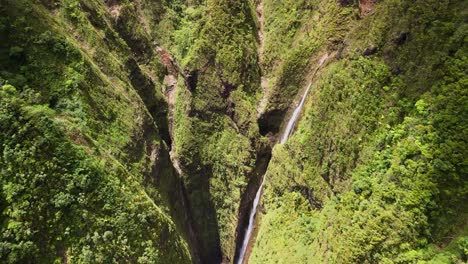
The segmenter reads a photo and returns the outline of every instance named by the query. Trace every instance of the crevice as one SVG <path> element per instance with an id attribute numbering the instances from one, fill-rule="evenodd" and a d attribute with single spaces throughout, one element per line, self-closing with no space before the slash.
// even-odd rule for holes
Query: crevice
<path id="1" fill-rule="evenodd" d="M 157 124 L 159 129 L 159 133 L 161 137 L 166 143 L 170 147 L 172 143 L 172 140 L 170 136 L 169 127 L 169 123 L 167 119 L 167 115 L 169 106 L 163 99 L 156 96 L 155 84 L 149 77 L 144 74 L 139 66 L 135 60 L 132 58 L 127 61 L 125 66 L 129 74 L 129 78 L 132 85 L 134 87 L 142 101 Z"/>
<path id="2" fill-rule="evenodd" d="M 169 52 L 162 47 L 156 46 L 155 48 L 163 64 L 166 68 L 166 74 L 164 78 L 164 83 L 165 87 L 163 92 L 168 108 L 167 120 L 169 120 L 168 131 L 171 140 L 170 151 L 170 160 L 178 176 L 179 184 L 177 201 L 181 201 L 184 213 L 185 227 L 187 234 L 187 239 L 191 249 L 192 259 L 193 263 L 219 263 L 221 258 L 221 251 L 218 237 L 217 248 L 213 249 L 207 247 L 202 235 L 204 230 L 200 230 L 200 225 L 195 221 L 195 217 L 192 208 L 194 208 L 190 201 L 190 194 L 187 190 L 184 182 L 182 179 L 186 174 L 186 168 L 183 168 L 182 164 L 177 156 L 176 148 L 174 144 L 174 122 L 175 100 L 175 95 L 179 80 L 179 76 L 183 77 L 184 84 L 190 91 L 195 91 L 198 81 L 198 70 L 187 70 L 181 71 L 179 66 Z M 209 184 L 201 178 L 196 182 L 201 185 L 197 188 L 189 188 L 192 189 L 201 190 L 209 193 Z M 192 172 L 191 176 L 195 177 L 205 174 L 200 172 Z M 206 206 L 206 211 L 214 210 L 212 206 Z M 207 215 L 216 215 L 211 212 Z M 206 252 L 212 252 L 209 254 Z"/>
<path id="3" fill-rule="evenodd" d="M 191 250 L 190 251 L 192 255 L 192 263 L 197 264 L 201 263 L 200 251 L 200 247 L 201 243 L 199 240 L 199 236 L 197 236 L 194 229 L 194 225 L 190 203 L 185 186 L 183 182 L 179 176 L 179 187 L 178 189 L 180 201 L 182 202 L 182 207 L 185 214 L 184 219 L 188 227 L 186 227 L 189 246 Z"/>
<path id="4" fill-rule="evenodd" d="M 182 167 L 175 153 L 173 135 L 175 92 L 179 76 L 183 77 L 185 84 L 189 89 L 194 90 L 198 81 L 198 71 L 181 71 L 174 59 L 167 51 L 162 48 L 151 43 L 148 36 L 140 36 L 141 38 L 133 36 L 128 32 L 125 24 L 126 18 L 121 14 L 117 12 L 116 28 L 118 32 L 126 42 L 138 59 L 131 58 L 126 61 L 125 67 L 129 75 L 129 79 L 153 119 L 156 123 L 158 128 L 154 132 L 158 133 L 165 143 L 163 149 L 159 150 L 157 171 L 154 167 L 151 178 L 157 186 L 161 184 L 166 185 L 168 190 L 176 190 L 165 194 L 170 202 L 172 216 L 185 233 L 186 240 L 189 246 L 192 257 L 192 262 L 196 264 L 203 263 L 207 263 L 208 256 L 203 256 L 203 248 L 200 234 L 196 227 L 193 216 L 192 207 L 184 182 L 182 178 L 184 174 Z M 144 72 L 137 61 L 145 61 L 154 55 L 158 55 L 161 61 L 166 68 L 162 93 L 163 97 L 158 94 L 155 81 L 149 75 Z M 148 35 L 149 26 L 145 24 L 145 31 Z M 110 1 L 109 5 L 113 7 L 114 1 Z M 142 23 L 141 19 L 137 22 Z"/>
<path id="5" fill-rule="evenodd" d="M 253 204 L 256 194 L 260 187 L 272 156 L 272 147 L 274 144 L 272 140 L 264 149 L 259 151 L 257 154 L 255 168 L 249 176 L 250 180 L 242 196 L 238 211 L 238 221 L 235 236 L 235 246 L 234 263 L 238 260 L 243 243 L 245 239 L 246 233 L 245 231 L 249 224 L 250 213 L 252 210 Z M 257 53 L 261 76 L 260 79 L 260 85 L 263 92 L 263 96 L 257 108 L 257 122 L 259 125 L 261 135 L 264 136 L 271 133 L 274 128 L 273 126 L 265 126 L 260 124 L 271 122 L 271 119 L 265 119 L 264 112 L 268 102 L 268 95 L 267 80 L 263 75 L 261 68 L 262 59 L 261 61 L 264 45 L 264 26 L 263 1 L 259 0 L 256 4 L 256 13 L 258 24 L 257 38 L 258 42 L 258 46 Z M 281 123 L 282 119 L 272 120 Z M 275 134 L 279 131 L 275 131 L 273 133 Z"/>
<path id="6" fill-rule="evenodd" d="M 253 203 L 256 193 L 260 186 L 262 179 L 266 172 L 272 155 L 272 150 L 270 146 L 267 149 L 257 155 L 256 163 L 255 168 L 249 176 L 250 180 L 242 197 L 241 200 L 238 213 L 238 223 L 235 235 L 236 239 L 235 244 L 236 248 L 235 251 L 234 260 L 237 260 L 239 257 L 241 247 L 245 237 L 245 229 L 249 223 L 249 215 L 252 209 Z"/>

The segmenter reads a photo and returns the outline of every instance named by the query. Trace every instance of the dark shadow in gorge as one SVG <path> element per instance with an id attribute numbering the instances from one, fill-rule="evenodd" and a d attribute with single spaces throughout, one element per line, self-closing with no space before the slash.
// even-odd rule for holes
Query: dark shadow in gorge
<path id="1" fill-rule="evenodd" d="M 250 176 L 250 180 L 244 193 L 241 199 L 238 215 L 238 224 L 236 230 L 236 236 L 235 245 L 236 245 L 234 261 L 238 259 L 242 246 L 247 228 L 249 224 L 249 218 L 251 210 L 253 206 L 253 201 L 260 185 L 263 177 L 267 170 L 272 154 L 272 150 L 269 145 L 267 148 L 261 151 L 257 155 L 256 164 L 254 169 Z"/>
<path id="2" fill-rule="evenodd" d="M 218 264 L 222 262 L 222 257 L 218 222 L 217 220 L 215 207 L 211 199 L 210 186 L 210 175 L 212 174 L 209 168 L 203 168 L 199 169 L 191 168 L 186 168 L 185 171 L 191 171 L 190 176 L 190 180 L 185 181 L 186 197 L 187 204 L 190 212 L 193 225 L 193 230 L 196 235 L 199 242 L 199 252 L 201 263 L 212 264 Z"/>
<path id="3" fill-rule="evenodd" d="M 280 127 L 283 121 L 288 110 L 288 108 L 284 108 L 286 109 L 276 109 L 270 110 L 264 113 L 259 117 L 258 122 L 261 135 L 265 136 L 266 135 L 270 132 L 274 134 L 278 134 L 280 130 Z"/>
<path id="4" fill-rule="evenodd" d="M 183 230 L 185 238 L 189 246 L 192 257 L 192 263 L 196 264 L 203 263 L 209 263 L 204 261 L 206 256 L 201 255 L 203 252 L 202 244 L 199 237 L 200 237 L 195 226 L 192 210 L 185 186 L 181 178 L 177 174 L 176 170 L 172 164 L 169 156 L 169 152 L 165 148 L 163 158 L 165 159 L 160 163 L 164 163 L 168 168 L 167 170 L 163 170 L 163 173 L 157 176 L 157 180 L 156 185 L 161 187 L 166 190 L 167 199 L 171 210 L 171 216 L 179 227 Z"/>
<path id="5" fill-rule="evenodd" d="M 167 103 L 161 95 L 161 97 L 157 97 L 155 83 L 146 75 L 142 71 L 134 59 L 128 59 L 125 66 L 129 74 L 129 78 L 132 85 L 135 89 L 145 105 L 150 114 L 156 123 L 159 129 L 159 134 L 162 139 L 166 142 L 167 146 L 171 146 L 171 138 L 169 132 L 169 124 L 167 116 L 169 107 Z"/>
<path id="6" fill-rule="evenodd" d="M 126 163 L 130 164 L 139 162 L 145 158 L 145 168 L 143 172 L 144 178 L 144 185 L 150 197 L 158 204 L 162 202 L 169 207 L 169 214 L 187 242 L 189 246 L 193 264 L 204 263 L 200 261 L 200 242 L 194 227 L 193 219 L 184 184 L 173 165 L 169 153 L 169 147 L 165 144 L 166 140 L 162 139 L 166 134 L 170 138 L 167 126 L 156 127 L 154 123 L 161 124 L 153 118 L 155 118 L 154 111 L 150 111 L 153 107 L 146 105 L 147 100 L 143 100 L 151 115 L 145 115 L 143 121 L 142 133 L 137 133 L 132 137 L 131 144 L 126 147 L 127 159 Z M 158 197 L 153 195 L 150 187 L 155 187 L 162 196 L 163 201 L 160 201 Z M 164 107 L 163 109 L 156 109 L 163 113 L 167 111 Z M 142 90 L 142 87 L 133 87 L 137 90 Z M 159 234 L 162 240 L 165 234 Z M 167 122 L 161 115 L 160 119 Z M 139 85 L 134 80 L 133 85 Z M 145 152 L 140 150 L 145 148 Z"/>
<path id="7" fill-rule="evenodd" d="M 205 250 L 200 237 L 200 233 L 203 229 L 197 227 L 195 219 L 193 215 L 193 209 L 183 181 L 172 163 L 169 153 L 172 142 L 169 129 L 169 122 L 168 118 L 169 106 L 163 97 L 157 96 L 155 84 L 147 75 L 143 73 L 135 59 L 132 58 L 127 61 L 125 66 L 131 83 L 134 88 L 143 102 L 151 117 L 145 116 L 142 138 L 134 138 L 134 149 L 147 148 L 146 153 L 155 154 L 156 158 L 156 162 L 145 173 L 145 186 L 154 186 L 160 191 L 169 207 L 171 217 L 182 232 L 189 246 L 193 263 L 216 263 L 210 261 L 208 255 L 204 255 Z M 159 142 L 159 146 L 152 146 L 152 141 L 158 136 L 163 140 Z M 136 162 L 140 160 L 141 156 L 128 155 Z M 129 149 L 128 153 L 143 153 L 140 151 L 132 151 Z M 219 247 L 219 234 L 217 246 Z M 214 206 L 212 210 L 214 213 Z"/>

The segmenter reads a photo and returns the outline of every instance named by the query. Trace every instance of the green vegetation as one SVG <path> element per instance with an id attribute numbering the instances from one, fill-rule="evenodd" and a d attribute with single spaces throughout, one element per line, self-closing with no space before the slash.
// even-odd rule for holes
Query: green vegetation
<path id="1" fill-rule="evenodd" d="M 0 247 L 0 259 L 6 263 L 58 263 L 69 261 L 78 263 L 107 262 L 160 263 L 188 263 L 190 258 L 186 244 L 176 233 L 175 225 L 168 217 L 148 196 L 133 176 L 117 161 L 94 155 L 90 157 L 85 148 L 74 145 L 66 135 L 58 129 L 59 123 L 54 120 L 55 111 L 45 105 L 39 105 L 30 100 L 29 94 L 19 94 L 12 85 L 5 84 L 0 91 L 1 105 L 0 119 L 2 150 L 1 166 L 2 240 Z"/>
<path id="2" fill-rule="evenodd" d="M 248 263 L 466 263 L 468 256 L 467 210 L 467 127 L 468 113 L 467 76 L 467 4 L 461 0 L 384 0 L 380 1 L 322 0 L 252 0 L 248 1 L 228 0 L 0 0 L 0 263 L 233 263 L 245 202 L 249 199 L 295 99 L 311 79 L 312 89 L 295 132 L 286 144 L 274 147 L 267 173 L 256 240 Z M 324 55 L 329 56 L 322 67 L 317 66 Z M 263 20 L 263 33 L 257 30 Z"/>
<path id="3" fill-rule="evenodd" d="M 466 68 L 468 50 L 464 40 L 468 31 L 463 17 L 466 4 L 461 1 L 419 1 L 413 2 L 388 0 L 377 5 L 373 14 L 350 25 L 350 33 L 343 39 L 348 46 L 340 54 L 341 59 L 330 63 L 314 78 L 313 91 L 298 130 L 286 145 L 276 147 L 268 172 L 264 200 L 267 213 L 262 217 L 259 234 L 250 260 L 254 263 L 278 263 L 294 260 L 299 263 L 459 263 L 466 261 L 466 207 L 468 187 L 466 180 L 467 139 L 465 134 L 467 117 Z M 369 45 L 375 45 L 378 50 L 375 55 L 363 58 L 360 53 Z"/>
<path id="4" fill-rule="evenodd" d="M 16 86 L 20 93 L 32 93 L 37 99 L 34 104 L 44 105 L 52 110 L 51 118 L 71 141 L 71 145 L 86 149 L 87 154 L 111 163 L 121 164 L 149 197 L 172 218 L 181 237 L 188 239 L 190 224 L 185 219 L 189 209 L 198 243 L 192 241 L 193 252 L 198 251 L 202 260 L 208 262 L 221 259 L 221 254 L 233 260 L 238 205 L 255 162 L 256 153 L 266 145 L 260 138 L 256 121 L 256 100 L 260 97 L 255 22 L 250 4 L 236 1 L 209 1 L 205 3 L 130 1 L 65 0 L 61 1 L 44 1 L 31 4 L 27 1 L 2 1 L 2 35 L 7 41 L 1 43 L 2 82 Z M 179 75 L 173 129 L 174 134 L 170 135 L 168 118 L 169 108 L 161 91 L 164 76 L 167 72 L 156 51 L 156 44 L 170 51 L 181 71 L 198 75 L 192 87 L 184 87 L 185 80 Z M 185 174 L 183 180 L 190 208 L 184 208 L 184 199 L 179 192 L 180 182 L 169 161 L 167 148 L 172 138 L 176 154 Z"/>
<path id="5" fill-rule="evenodd" d="M 271 1 L 263 0 L 265 29 L 264 36 L 264 49 L 262 55 L 262 70 L 268 81 L 267 97 L 268 103 L 260 123 L 266 129 L 278 132 L 281 121 L 293 100 L 303 86 L 307 85 L 306 81 L 310 78 L 320 57 L 324 54 L 337 49 L 341 44 L 341 40 L 349 27 L 352 17 L 356 15 L 357 9 L 351 6 L 343 8 L 338 1 Z"/>
<path id="6" fill-rule="evenodd" d="M 161 140 L 164 135 L 166 106 L 161 93 L 134 62 L 129 44 L 122 38 L 102 1 L 65 1 L 53 3 L 32 3 L 28 1 L 2 1 L 0 7 L 0 81 L 1 89 L 0 178 L 1 230 L 0 263 L 47 263 L 68 261 L 82 263 L 108 262 L 159 263 L 189 263 L 191 258 L 186 239 L 185 225 L 180 202 L 168 202 L 179 198 L 174 190 L 178 188 L 178 182 L 169 160 L 165 142 Z M 152 105 L 146 103 L 138 94 L 152 94 Z M 153 72 L 162 68 L 152 67 Z M 142 39 L 136 35 L 132 38 Z"/>
<path id="7" fill-rule="evenodd" d="M 191 204 L 195 225 L 203 242 L 203 259 L 207 262 L 220 262 L 220 253 L 231 262 L 234 258 L 235 242 L 235 233 L 238 221 L 238 210 L 242 194 L 247 184 L 248 177 L 254 167 L 256 155 L 267 143 L 260 138 L 258 126 L 256 122 L 256 101 L 261 95 L 259 88 L 260 80 L 257 55 L 256 32 L 250 4 L 237 1 L 213 1 L 197 6 L 182 6 L 182 18 L 173 23 L 174 31 L 171 49 L 182 66 L 198 76 L 196 87 L 178 86 L 176 96 L 174 142 L 176 153 L 186 174 L 184 179 Z M 208 12 L 210 16 L 201 16 L 202 12 Z M 183 84 L 181 79 L 178 84 Z"/>

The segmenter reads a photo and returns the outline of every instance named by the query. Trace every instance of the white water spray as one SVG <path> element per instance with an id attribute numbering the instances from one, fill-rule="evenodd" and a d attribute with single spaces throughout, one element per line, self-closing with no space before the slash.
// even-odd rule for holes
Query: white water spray
<path id="1" fill-rule="evenodd" d="M 284 144 L 287 140 L 288 138 L 291 134 L 294 127 L 299 116 L 303 106 L 305 102 L 306 97 L 309 91 L 312 84 L 310 82 L 299 104 L 294 111 L 286 127 L 282 137 L 280 141 L 280 144 Z"/>

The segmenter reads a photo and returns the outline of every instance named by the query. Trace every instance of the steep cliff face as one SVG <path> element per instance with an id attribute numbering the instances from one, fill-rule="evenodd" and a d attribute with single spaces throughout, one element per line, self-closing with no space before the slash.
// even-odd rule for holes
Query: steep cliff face
<path id="1" fill-rule="evenodd" d="M 360 5 L 346 2 L 321 1 L 311 5 L 311 11 L 302 6 L 292 10 L 286 9 L 276 1 L 264 1 L 266 13 L 266 33 L 281 30 L 281 26 L 267 21 L 289 16 L 297 19 L 296 11 L 304 16 L 296 24 L 292 39 L 300 39 L 304 35 L 311 35 L 332 55 L 325 65 L 312 79 L 312 92 L 296 132 L 286 144 L 276 147 L 265 178 L 264 207 L 257 236 L 249 263 L 411 263 L 419 261 L 433 261 L 430 263 L 461 263 L 466 260 L 466 157 L 466 121 L 467 116 L 466 77 L 466 2 L 459 1 L 360 1 Z M 267 33 L 265 47 L 276 44 L 278 39 L 269 39 Z M 273 109 L 281 109 L 281 104 L 276 99 L 271 101 Z M 273 66 L 280 69 L 289 60 L 283 60 Z M 288 96 L 274 96 L 284 101 Z M 274 77 L 283 80 L 281 72 Z M 312 51 L 310 58 L 321 51 Z M 264 57 L 270 54 L 266 48 Z"/>
<path id="2" fill-rule="evenodd" d="M 95 0 L 33 1 L 6 1 L 2 2 L 1 81 L 8 96 L 21 98 L 18 108 L 41 107 L 41 113 L 61 136 L 49 142 L 54 146 L 70 145 L 71 153 L 62 155 L 55 166 L 63 170 L 67 165 L 62 163 L 69 159 L 88 159 L 102 170 L 102 177 L 123 188 L 131 188 L 128 193 L 114 194 L 125 199 L 144 199 L 152 205 L 144 209 L 136 209 L 121 221 L 131 218 L 147 228 L 154 226 L 163 229 L 150 232 L 135 226 L 112 235 L 119 240 L 100 239 L 105 226 L 119 225 L 99 220 L 96 227 L 82 227 L 66 237 L 59 250 L 49 241 L 50 247 L 25 253 L 15 253 L 15 245 L 27 242 L 34 248 L 40 248 L 39 241 L 58 238 L 54 233 L 44 237 L 38 234 L 50 232 L 50 226 L 21 218 L 16 220 L 26 229 L 33 224 L 32 238 L 4 237 L 8 244 L 2 252 L 2 258 L 12 262 L 47 255 L 47 259 L 62 258 L 72 261 L 79 259 L 79 253 L 100 243 L 107 244 L 123 243 L 125 254 L 114 248 L 103 246 L 102 252 L 91 252 L 87 258 L 98 261 L 112 259 L 134 261 L 147 258 L 151 261 L 158 259 L 176 263 L 189 261 L 188 246 L 194 262 L 213 263 L 233 260 L 240 201 L 248 204 L 249 197 L 242 198 L 248 182 L 258 180 L 256 157 L 268 157 L 269 149 L 267 140 L 261 138 L 256 121 L 256 103 L 261 94 L 258 88 L 260 81 L 257 53 L 255 14 L 250 3 L 231 1 L 184 2 Z M 67 209 L 53 207 L 53 197 L 64 194 L 73 201 L 97 194 L 105 193 L 105 189 L 84 190 L 71 194 L 59 190 L 71 184 L 69 179 L 57 177 L 61 183 L 54 186 L 51 196 L 43 196 L 41 213 L 31 211 L 26 215 L 49 214 Z M 91 201 L 76 205 L 79 211 L 84 205 L 104 219 L 118 219 L 119 209 L 106 203 L 115 197 L 102 198 L 100 194 L 105 211 Z M 9 189 L 4 194 L 5 230 L 10 230 L 17 206 Z M 14 176 L 31 165 L 25 165 L 1 176 L 3 184 L 8 187 L 17 180 Z M 8 153 L 14 129 L 2 133 L 3 151 Z M 165 220 L 147 222 L 144 216 L 150 213 Z M 14 121 L 6 117 L 2 121 L 2 127 L 10 127 Z M 29 203 L 30 194 L 24 194 L 18 203 Z M 74 149 L 88 154 L 74 158 Z M 80 221 L 70 216 L 62 216 L 72 223 Z M 32 175 L 21 180 L 27 182 L 36 180 Z M 43 158 L 35 162 L 47 163 L 47 154 Z M 176 261 L 165 254 L 173 254 L 179 257 Z M 8 165 L 9 159 L 3 159 L 1 164 Z M 19 128 L 28 121 L 18 121 Z M 125 249 L 126 242 L 131 244 L 131 249 Z M 109 250 L 117 250 L 115 257 Z M 53 221 L 46 215 L 45 222 Z M 5 100 L 5 107 L 11 103 Z"/>
<path id="3" fill-rule="evenodd" d="M 182 82 L 178 82 L 175 95 L 174 132 L 174 146 L 175 154 L 180 161 L 189 198 L 193 209 L 195 225 L 203 242 L 202 249 L 205 253 L 205 261 L 212 263 L 223 261 L 232 261 L 234 256 L 235 235 L 238 219 L 237 215 L 242 194 L 254 169 L 257 156 L 267 148 L 266 140 L 261 140 L 256 121 L 256 102 L 261 93 L 258 89 L 260 77 L 257 62 L 256 29 L 251 6 L 248 2 L 230 1 L 207 1 L 207 3 L 183 10 L 187 16 L 176 31 L 176 37 L 180 34 L 194 37 L 193 43 L 188 44 L 175 42 L 172 48 L 183 68 L 197 74 L 197 82 L 191 85 L 186 85 Z M 205 12 L 210 16 L 197 17 L 193 14 Z"/>
<path id="4" fill-rule="evenodd" d="M 266 170 L 266 181 L 258 225 L 249 263 L 400 263 L 423 261 L 466 262 L 466 156 L 467 105 L 466 84 L 466 3 L 460 0 L 428 1 L 385 0 L 381 1 L 313 0 L 205 0 L 0 0 L 0 261 L 8 263 L 108 263 L 232 263 L 260 180 Z M 308 82 L 313 82 L 299 123 L 288 143 L 272 148 Z"/>
<path id="5" fill-rule="evenodd" d="M 344 35 L 355 13 L 355 8 L 351 5 L 340 5 L 338 1 L 263 1 L 264 31 L 264 48 L 261 55 L 262 59 L 261 65 L 266 84 L 266 90 L 265 99 L 267 103 L 260 116 L 259 123 L 262 134 L 270 132 L 277 133 L 281 130 L 281 126 L 294 99 L 301 89 L 306 86 L 316 68 L 321 57 L 325 54 L 339 49 Z"/>
<path id="6" fill-rule="evenodd" d="M 164 69 L 155 56 L 150 38 L 137 18 L 139 13 L 134 3 L 122 1 L 30 1 L 0 1 L 0 81 L 3 87 L 1 91 L 0 139 L 1 143 L 1 233 L 0 260 L 7 263 L 98 262 L 191 263 L 190 251 L 186 241 L 190 242 L 179 192 L 181 183 L 170 162 L 168 151 L 167 106 L 161 93 L 159 76 L 163 76 Z"/>

